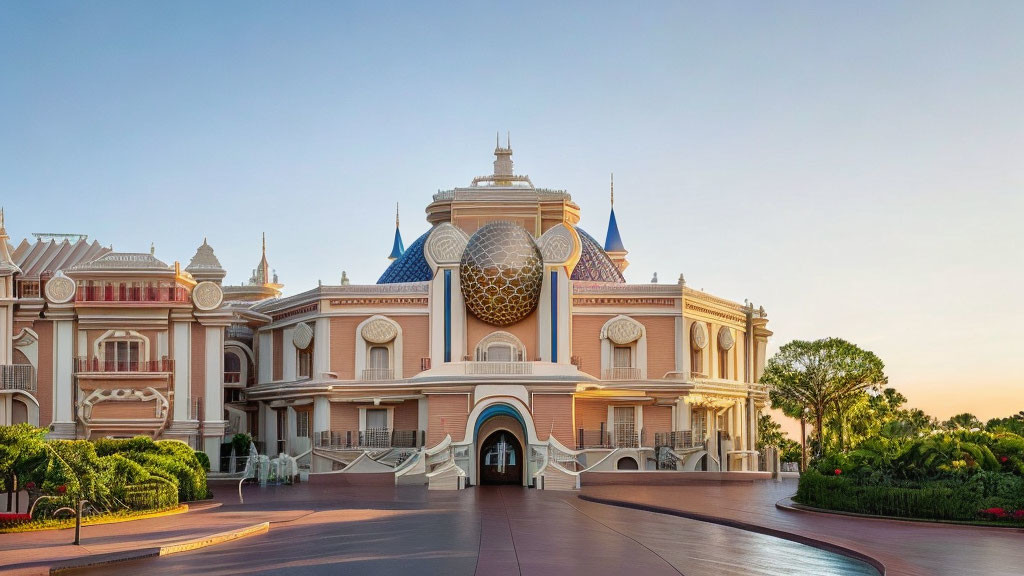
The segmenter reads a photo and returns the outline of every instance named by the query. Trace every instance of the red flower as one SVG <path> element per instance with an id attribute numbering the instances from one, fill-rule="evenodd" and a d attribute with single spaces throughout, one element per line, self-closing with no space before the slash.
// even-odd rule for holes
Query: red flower
<path id="1" fill-rule="evenodd" d="M 1000 461 L 1003 463 L 1005 463 L 1010 459 L 1006 456 L 1002 456 L 1000 459 Z"/>
<path id="2" fill-rule="evenodd" d="M 834 473 L 836 476 L 841 475 L 842 471 L 840 468 L 836 468 L 834 471 Z"/>
<path id="3" fill-rule="evenodd" d="M 1007 518 L 1007 513 L 1005 509 L 996 507 L 981 510 L 981 515 L 992 518 L 997 519 Z"/>
<path id="4" fill-rule="evenodd" d="M 1022 509 L 1014 512 L 1013 517 L 1015 520 L 1020 521 L 1024 521 L 1024 509 Z"/>
<path id="5" fill-rule="evenodd" d="M 30 481 L 25 484 L 25 488 L 29 490 L 30 490 L 34 489 L 36 485 L 35 484 L 33 481 Z"/>
<path id="6" fill-rule="evenodd" d="M 56 489 L 59 494 L 65 494 L 67 489 L 66 485 L 58 485 Z"/>

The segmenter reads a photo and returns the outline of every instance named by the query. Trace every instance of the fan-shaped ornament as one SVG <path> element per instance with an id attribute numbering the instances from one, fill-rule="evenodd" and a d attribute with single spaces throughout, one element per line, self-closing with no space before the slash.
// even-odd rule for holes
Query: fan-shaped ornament
<path id="1" fill-rule="evenodd" d="M 361 335 L 364 340 L 372 344 L 383 344 L 394 340 L 398 334 L 398 329 L 393 323 L 383 318 L 375 318 L 365 324 L 361 330 Z"/>
<path id="2" fill-rule="evenodd" d="M 735 345 L 735 340 L 730 329 L 726 327 L 722 327 L 719 332 L 718 336 L 719 344 L 720 348 L 724 350 L 729 350 Z"/>
<path id="3" fill-rule="evenodd" d="M 300 350 L 306 350 L 312 342 L 314 335 L 314 330 L 305 322 L 300 322 L 295 326 L 292 337 L 292 340 L 295 347 Z"/>

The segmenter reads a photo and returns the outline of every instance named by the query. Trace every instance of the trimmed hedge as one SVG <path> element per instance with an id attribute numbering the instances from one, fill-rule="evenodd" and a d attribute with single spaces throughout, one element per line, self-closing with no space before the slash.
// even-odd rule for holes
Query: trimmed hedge
<path id="1" fill-rule="evenodd" d="M 60 507 L 73 507 L 78 498 L 87 499 L 94 510 L 109 513 L 131 510 L 150 510 L 170 508 L 181 502 L 209 498 L 206 473 L 208 460 L 204 463 L 193 449 L 183 442 L 172 440 L 153 441 L 150 437 L 137 437 L 129 439 L 103 439 L 92 442 L 84 440 L 43 440 L 44 430 L 26 425 L 0 427 L 0 462 L 5 468 L 2 482 L 5 486 L 16 478 L 19 486 L 27 489 L 31 500 L 46 496 L 36 507 L 35 517 L 48 517 Z"/>
<path id="2" fill-rule="evenodd" d="M 978 519 L 982 510 L 996 508 L 1011 510 L 1024 510 L 1024 480 L 1018 477 L 999 473 L 979 473 L 973 476 L 920 482 L 907 482 L 894 485 L 866 484 L 855 479 L 838 475 L 827 476 L 812 468 L 801 476 L 795 501 L 810 506 L 833 510 L 876 515 L 928 519 L 969 521 Z"/>

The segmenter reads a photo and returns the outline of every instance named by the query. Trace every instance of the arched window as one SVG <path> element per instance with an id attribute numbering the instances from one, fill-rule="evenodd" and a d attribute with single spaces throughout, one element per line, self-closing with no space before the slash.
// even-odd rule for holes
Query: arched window
<path id="1" fill-rule="evenodd" d="M 706 325 L 702 322 L 696 321 L 691 325 L 690 334 L 690 369 L 692 377 L 706 377 L 704 362 L 704 351 L 708 342 L 708 334 Z"/>
<path id="2" fill-rule="evenodd" d="M 232 352 L 226 352 L 224 356 L 224 383 L 237 383 L 240 381 L 241 369 L 241 360 L 238 355 Z"/>
<path id="3" fill-rule="evenodd" d="M 97 365 L 95 369 L 108 372 L 123 372 L 136 371 L 141 370 L 140 363 L 149 360 L 149 340 L 141 334 L 132 330 L 111 330 L 100 336 L 94 343 L 94 353 L 97 358 Z"/>
<path id="4" fill-rule="evenodd" d="M 388 347 L 384 346 L 373 346 L 369 348 L 369 355 L 367 369 L 379 376 L 383 376 L 391 371 L 390 356 L 390 351 Z"/>
<path id="5" fill-rule="evenodd" d="M 520 340 L 510 333 L 498 331 L 490 334 L 481 340 L 476 348 L 475 360 L 481 362 L 520 362 L 524 360 L 525 354 L 525 348 Z"/>
<path id="6" fill-rule="evenodd" d="M 718 377 L 722 379 L 727 379 L 729 371 L 728 369 L 729 363 L 729 351 L 719 346 L 718 355 Z"/>

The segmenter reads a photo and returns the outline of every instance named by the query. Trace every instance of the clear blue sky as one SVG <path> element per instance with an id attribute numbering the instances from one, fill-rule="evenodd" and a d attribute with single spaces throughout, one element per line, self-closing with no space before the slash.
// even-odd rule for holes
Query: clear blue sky
<path id="1" fill-rule="evenodd" d="M 81 232 L 123 251 L 145 251 L 155 241 L 158 258 L 186 263 L 206 235 L 235 283 L 246 279 L 258 260 L 260 231 L 268 231 L 268 257 L 290 294 L 337 280 L 344 268 L 355 282 L 374 282 L 388 262 L 395 201 L 401 202 L 406 243 L 428 228 L 422 212 L 432 193 L 489 172 L 495 131 L 511 131 L 517 169 L 540 186 L 567 189 L 583 209 L 583 227 L 603 239 L 607 220 L 608 172 L 615 171 L 618 221 L 631 262 L 630 281 L 673 280 L 684 271 L 691 286 L 767 307 L 778 345 L 794 338 L 845 337 L 883 356 L 892 380 L 915 404 L 943 417 L 963 408 L 987 417 L 1024 409 L 1022 313 L 1024 185 L 1024 14 L 1023 3 L 652 3 L 434 3 L 108 2 L 8 2 L 0 4 L 0 194 L 15 241 L 35 231 Z"/>

